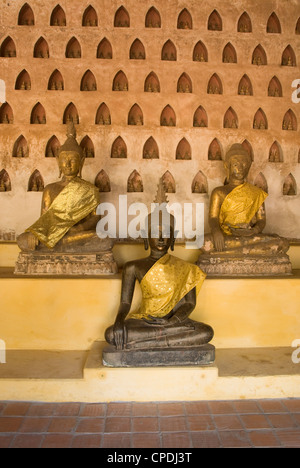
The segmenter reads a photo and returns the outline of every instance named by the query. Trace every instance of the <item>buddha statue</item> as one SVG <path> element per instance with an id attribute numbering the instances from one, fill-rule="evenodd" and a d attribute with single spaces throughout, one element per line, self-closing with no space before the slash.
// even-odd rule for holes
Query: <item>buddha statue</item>
<path id="1" fill-rule="evenodd" d="M 116 367 L 131 367 L 165 365 L 187 365 L 184 353 L 184 349 L 188 354 L 190 360 L 192 351 L 196 354 L 189 365 L 194 365 L 199 363 L 208 364 L 214 360 L 214 347 L 207 344 L 213 339 L 213 329 L 208 325 L 188 318 L 196 307 L 197 294 L 206 276 L 198 266 L 182 260 L 168 253 L 169 249 L 174 250 L 175 236 L 175 218 L 167 212 L 166 207 L 167 203 L 163 181 L 160 180 L 158 195 L 155 201 L 159 206 L 163 206 L 163 212 L 156 208 L 148 217 L 146 224 L 148 228 L 148 236 L 144 240 L 146 251 L 150 246 L 150 255 L 145 258 L 126 263 L 123 269 L 120 306 L 114 324 L 106 330 L 105 339 L 111 345 L 103 350 L 103 361 L 105 365 Z M 131 309 L 136 280 L 140 284 L 142 295 L 142 301 L 137 311 Z M 167 351 L 178 351 L 178 356 L 174 360 L 174 354 L 169 361 Z"/>
<path id="2" fill-rule="evenodd" d="M 92 274 L 92 263 L 95 266 L 97 273 L 101 274 L 101 268 L 96 267 L 97 262 L 103 253 L 107 253 L 109 267 L 104 269 L 106 273 L 115 273 L 117 269 L 111 251 L 113 243 L 111 239 L 100 239 L 96 233 L 96 227 L 101 217 L 95 213 L 100 202 L 100 193 L 96 186 L 82 179 L 81 175 L 85 157 L 85 153 L 76 140 L 76 132 L 73 122 L 69 122 L 67 128 L 67 140 L 59 149 L 57 158 L 61 179 L 54 183 L 47 185 L 43 191 L 41 213 L 40 218 L 16 239 L 21 252 L 16 266 L 15 273 L 24 273 L 24 258 L 28 262 L 28 255 L 32 254 L 30 258 L 34 262 L 41 258 L 41 254 L 46 254 L 45 261 L 45 273 L 50 274 L 56 271 L 55 266 L 62 258 L 62 253 L 67 255 L 63 260 L 64 265 L 72 261 L 70 254 L 77 254 L 75 273 L 82 274 Z M 84 254 L 88 255 L 84 262 L 89 261 L 88 254 L 92 254 L 91 269 L 86 263 L 84 271 L 80 271 L 80 258 L 84 259 Z M 72 274 L 72 266 L 65 272 Z M 38 270 L 43 272 L 43 268 L 39 266 Z M 50 267 L 53 260 L 54 270 Z M 63 268 L 57 267 L 60 272 Z M 35 252 L 38 257 L 33 257 Z M 35 271 L 33 267 L 31 274 Z M 95 255 L 98 259 L 94 259 Z"/>
<path id="3" fill-rule="evenodd" d="M 206 273 L 216 275 L 243 275 L 250 276 L 291 274 L 291 264 L 287 255 L 289 244 L 287 240 L 275 234 L 264 234 L 263 231 L 266 225 L 266 211 L 264 202 L 268 195 L 262 189 L 247 182 L 247 177 L 252 164 L 251 157 L 241 144 L 233 144 L 226 154 L 224 165 L 227 172 L 227 176 L 225 185 L 215 188 L 211 195 L 209 211 L 209 223 L 212 233 L 205 236 L 204 243 L 199 257 L 198 264 Z"/>

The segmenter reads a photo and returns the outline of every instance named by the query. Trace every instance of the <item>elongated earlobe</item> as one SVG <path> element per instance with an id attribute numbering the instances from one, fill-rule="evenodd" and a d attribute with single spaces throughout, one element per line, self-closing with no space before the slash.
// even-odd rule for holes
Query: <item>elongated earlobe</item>
<path id="1" fill-rule="evenodd" d="M 145 238 L 144 241 L 144 247 L 146 251 L 149 249 L 149 242 L 147 238 Z"/>

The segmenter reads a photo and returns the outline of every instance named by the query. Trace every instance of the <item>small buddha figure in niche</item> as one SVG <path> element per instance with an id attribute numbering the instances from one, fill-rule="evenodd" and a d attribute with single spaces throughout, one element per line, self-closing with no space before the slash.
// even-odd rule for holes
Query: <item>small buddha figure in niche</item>
<path id="1" fill-rule="evenodd" d="M 224 165 L 227 172 L 226 185 L 215 188 L 211 195 L 209 213 L 209 223 L 211 230 L 211 234 L 206 235 L 198 262 L 199 266 L 205 270 L 205 264 L 216 261 L 226 266 L 228 274 L 235 273 L 234 267 L 235 261 L 239 261 L 239 271 L 243 273 L 243 261 L 247 260 L 250 269 L 249 258 L 254 261 L 252 266 L 253 274 L 263 273 L 264 266 L 268 269 L 270 274 L 291 273 L 291 265 L 286 254 L 290 246 L 286 239 L 274 234 L 264 234 L 263 231 L 266 225 L 266 212 L 264 202 L 268 195 L 261 189 L 251 184 L 246 181 L 252 162 L 251 157 L 241 144 L 233 144 L 226 154 Z M 261 271 L 255 270 L 255 264 L 261 260 L 268 265 L 261 266 Z M 246 272 L 248 267 L 244 265 Z"/>
<path id="2" fill-rule="evenodd" d="M 157 197 L 154 202 L 163 207 L 161 212 L 157 207 L 146 219 L 146 227 L 148 235 L 144 240 L 146 251 L 150 246 L 150 255 L 145 258 L 126 263 L 123 270 L 121 296 L 121 301 L 114 324 L 107 329 L 105 335 L 106 340 L 114 350 L 121 350 L 125 352 L 140 350 L 151 351 L 158 348 L 163 353 L 164 349 L 202 347 L 212 340 L 214 332 L 210 326 L 189 318 L 196 305 L 197 294 L 204 281 L 206 276 L 199 267 L 172 256 L 169 252 L 169 247 L 173 252 L 175 240 L 175 218 L 167 212 L 167 200 L 162 180 L 160 180 Z M 137 311 L 131 309 L 136 280 L 140 283 L 142 294 L 142 301 Z"/>
<path id="3" fill-rule="evenodd" d="M 83 150 L 77 142 L 74 124 L 70 122 L 67 127 L 67 141 L 60 147 L 57 159 L 59 168 L 62 179 L 46 186 L 43 192 L 41 212 L 41 217 L 21 235 L 16 239 L 21 250 L 27 252 L 38 250 L 45 250 L 50 252 L 89 251 L 101 250 L 110 240 L 100 240 L 96 233 L 96 226 L 101 217 L 96 215 L 96 209 L 100 202 L 99 190 L 92 184 L 82 179 L 81 174 L 85 158 Z"/>

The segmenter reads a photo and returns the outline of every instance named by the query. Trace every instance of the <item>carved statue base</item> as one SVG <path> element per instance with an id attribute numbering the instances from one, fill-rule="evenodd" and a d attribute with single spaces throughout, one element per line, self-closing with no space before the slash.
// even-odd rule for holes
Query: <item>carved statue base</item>
<path id="1" fill-rule="evenodd" d="M 200 255 L 197 264 L 208 276 L 230 277 L 243 276 L 249 277 L 266 276 L 277 276 L 292 275 L 292 266 L 288 255 L 284 254 L 275 256 L 264 256 L 266 257 L 252 255 L 242 256 L 229 256 L 228 254 L 223 256 L 220 252 L 218 255 L 210 255 L 204 254 Z"/>
<path id="2" fill-rule="evenodd" d="M 108 346 L 104 348 L 102 356 L 103 365 L 109 367 L 153 367 L 206 366 L 212 364 L 215 359 L 215 347 L 209 343 L 205 345 L 196 347 L 186 347 L 176 348 L 176 347 L 144 349 L 118 350 L 113 346 Z"/>
<path id="3" fill-rule="evenodd" d="M 30 276 L 35 275 L 41 276 L 48 275 L 72 276 L 73 275 L 107 275 L 116 274 L 118 270 L 112 251 L 99 252 L 95 253 L 67 253 L 35 251 L 31 253 L 21 252 L 18 257 L 15 267 L 14 273 L 18 275 L 26 275 Z"/>

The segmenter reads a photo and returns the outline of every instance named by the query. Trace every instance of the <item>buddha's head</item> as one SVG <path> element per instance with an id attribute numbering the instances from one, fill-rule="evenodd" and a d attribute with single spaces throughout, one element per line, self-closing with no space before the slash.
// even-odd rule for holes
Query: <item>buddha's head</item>
<path id="1" fill-rule="evenodd" d="M 252 160 L 250 155 L 246 149 L 240 144 L 233 144 L 225 156 L 224 164 L 227 174 L 227 181 L 233 178 L 242 182 L 246 179 L 252 164 Z"/>
<path id="2" fill-rule="evenodd" d="M 146 251 L 150 247 L 152 251 L 160 252 L 160 253 L 165 255 L 170 247 L 173 252 L 176 237 L 175 224 L 175 218 L 172 214 L 168 212 L 167 207 L 168 200 L 167 199 L 164 186 L 162 179 L 160 179 L 157 195 L 154 201 L 156 205 L 153 211 L 149 215 L 146 223 L 148 231 L 148 235 L 146 239 L 144 239 Z"/>
<path id="3" fill-rule="evenodd" d="M 70 122 L 67 127 L 67 139 L 65 143 L 60 147 L 59 152 L 57 157 L 60 174 L 67 177 L 75 177 L 78 175 L 81 177 L 82 170 L 85 158 L 83 150 L 76 140 L 76 131 L 73 122 Z"/>

